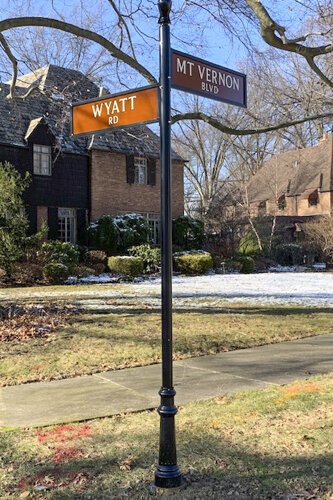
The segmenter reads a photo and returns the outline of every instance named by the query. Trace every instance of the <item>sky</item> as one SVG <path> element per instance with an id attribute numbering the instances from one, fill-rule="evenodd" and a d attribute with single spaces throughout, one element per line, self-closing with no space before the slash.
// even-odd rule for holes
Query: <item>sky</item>
<path id="1" fill-rule="evenodd" d="M 171 28 L 173 48 L 188 52 L 221 65 L 235 69 L 241 69 L 248 54 L 245 44 L 237 40 L 237 35 L 231 39 L 227 32 L 223 33 L 223 29 L 215 30 L 209 23 L 205 15 L 200 16 L 196 14 L 194 19 L 184 17 L 176 19 L 174 15 L 170 16 L 172 20 Z M 11 16 L 41 15 L 45 16 L 56 17 L 63 15 L 70 22 L 80 25 L 80 13 L 78 9 L 73 16 L 73 7 L 79 0 L 0 0 L 0 18 Z M 140 35 L 134 35 L 134 40 L 141 60 L 150 67 L 156 75 L 158 61 L 158 26 L 157 22 L 158 14 L 158 9 L 151 0 L 144 0 L 144 4 L 150 7 L 150 19 L 141 21 L 141 29 L 155 39 L 155 58 L 150 48 L 143 43 Z M 263 0 L 264 5 L 276 16 L 278 21 L 289 26 L 293 24 L 300 25 L 304 16 L 300 1 L 292 0 Z M 92 23 L 101 34 L 106 34 L 112 38 L 112 33 L 106 33 L 107 26 L 112 24 L 111 10 L 107 0 L 96 0 L 92 2 L 88 0 L 83 0 L 82 3 Z M 264 50 L 265 46 L 257 31 L 253 27 L 250 31 L 251 40 L 255 42 L 258 50 Z M 183 0 L 173 0 L 173 11 L 183 4 Z M 243 31 L 243 21 L 239 19 L 238 30 Z M 247 24 L 246 29 L 250 29 Z"/>
<path id="2" fill-rule="evenodd" d="M 186 0 L 173 0 L 173 10 L 171 14 L 171 25 L 172 47 L 186 53 L 194 55 L 225 67 L 245 72 L 246 62 L 251 55 L 246 43 L 246 34 L 258 51 L 264 51 L 267 47 L 256 28 L 244 23 L 243 18 L 230 20 L 235 23 L 235 36 L 231 37 L 229 33 L 221 27 L 217 30 L 208 20 L 208 15 L 198 13 L 192 18 L 186 16 L 178 17 L 174 14 L 178 8 Z M 63 17 L 68 21 L 80 26 L 84 17 L 89 20 L 90 28 L 117 43 L 117 32 L 110 28 L 114 23 L 114 17 L 107 0 L 54 0 L 0 0 L 0 19 L 17 16 L 37 15 L 47 17 Z M 133 32 L 133 41 L 139 61 L 148 68 L 158 79 L 158 38 L 159 34 L 157 1 L 149 0 L 143 0 L 143 5 L 150 7 L 148 11 L 149 17 L 140 18 L 140 30 L 149 36 L 148 41 L 138 32 Z M 304 19 L 304 13 L 298 0 L 262 0 L 277 21 L 289 27 L 294 26 L 301 26 Z M 126 90 L 115 75 L 115 67 L 103 67 L 98 73 L 99 83 L 114 93 Z M 121 76 L 123 82 L 129 90 L 147 84 L 143 77 L 123 66 Z M 69 62 L 69 67 L 84 71 L 91 62 L 92 52 L 81 62 L 81 67 L 74 67 Z M 177 108 L 185 97 L 184 93 L 173 91 L 173 105 Z M 52 52 L 52 33 L 48 40 L 48 46 L 38 48 L 41 52 L 45 51 L 46 57 Z M 20 73 L 27 73 L 29 70 L 22 60 L 19 64 Z M 132 2 L 134 6 L 136 0 L 123 0 L 123 6 Z M 31 40 L 36 32 L 34 28 L 31 32 Z M 97 45 L 93 45 L 93 51 L 99 50 Z M 249 82 L 252 74 L 248 74 Z M 54 63 L 53 59 L 46 62 Z M 75 9 L 75 4 L 81 7 Z M 238 32 L 242 40 L 238 39 Z M 81 9 L 83 5 L 84 16 Z M 49 31 L 54 34 L 54 29 Z"/>

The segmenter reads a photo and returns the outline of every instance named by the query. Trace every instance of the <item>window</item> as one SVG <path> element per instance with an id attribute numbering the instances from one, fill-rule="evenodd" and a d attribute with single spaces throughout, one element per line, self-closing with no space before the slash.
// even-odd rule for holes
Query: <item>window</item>
<path id="1" fill-rule="evenodd" d="M 43 175 L 50 176 L 52 175 L 51 160 L 51 147 L 49 146 L 33 144 L 33 170 L 34 174 L 39 175 Z"/>
<path id="2" fill-rule="evenodd" d="M 134 163 L 135 175 L 134 182 L 137 184 L 147 184 L 147 159 L 145 158 L 139 157 L 135 157 L 134 159 Z"/>
<path id="3" fill-rule="evenodd" d="M 160 216 L 157 214 L 147 214 L 147 216 L 149 227 L 149 238 L 152 243 L 156 244 L 160 242 Z"/>
<path id="4" fill-rule="evenodd" d="M 75 244 L 76 242 L 76 210 L 71 208 L 58 208 L 58 238 L 60 241 L 69 242 Z"/>
<path id="5" fill-rule="evenodd" d="M 147 220 L 149 227 L 149 242 L 156 244 L 160 243 L 160 215 L 155 213 L 144 213 L 138 212 L 138 214 L 145 218 Z"/>
<path id="6" fill-rule="evenodd" d="M 317 206 L 318 202 L 318 198 L 316 197 L 310 198 L 310 196 L 308 200 L 309 206 Z"/>
<path id="7" fill-rule="evenodd" d="M 318 190 L 316 190 L 311 193 L 310 194 L 308 198 L 308 203 L 309 207 L 312 206 L 317 206 L 318 202 L 319 204 Z"/>
<path id="8" fill-rule="evenodd" d="M 266 215 L 267 205 L 266 201 L 261 201 L 260 203 L 259 201 L 258 208 L 258 215 L 261 216 Z"/>
<path id="9" fill-rule="evenodd" d="M 280 210 L 284 210 L 286 207 L 286 199 L 285 195 L 281 195 L 278 199 L 278 209 Z"/>

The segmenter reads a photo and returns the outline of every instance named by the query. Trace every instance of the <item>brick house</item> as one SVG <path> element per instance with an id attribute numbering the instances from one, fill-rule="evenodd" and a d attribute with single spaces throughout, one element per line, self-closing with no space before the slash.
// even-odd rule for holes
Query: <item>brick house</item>
<path id="1" fill-rule="evenodd" d="M 238 251 L 242 237 L 252 231 L 251 220 L 261 237 L 269 239 L 273 232 L 277 241 L 286 243 L 303 241 L 305 236 L 302 227 L 303 223 L 319 220 L 324 216 L 332 217 L 333 207 L 333 134 L 325 134 L 316 146 L 300 149 L 289 150 L 271 157 L 263 165 L 246 185 L 231 180 L 223 183 L 218 196 L 210 211 L 212 228 L 211 229 L 212 238 L 222 243 L 224 254 L 232 256 Z"/>
<path id="2" fill-rule="evenodd" d="M 45 221 L 48 225 L 50 238 L 76 242 L 86 225 L 103 215 L 111 214 L 140 213 L 150 222 L 152 240 L 158 240 L 160 211 L 160 181 L 159 138 L 147 127 L 142 125 L 114 130 L 98 136 L 72 137 L 69 132 L 69 103 L 99 96 L 100 88 L 80 72 L 52 65 L 48 65 L 20 78 L 17 84 L 17 92 L 20 96 L 32 87 L 38 87 L 40 92 L 33 92 L 26 99 L 8 100 L 9 84 L 0 84 L 0 162 L 9 161 L 23 174 L 27 171 L 31 174 L 31 183 L 24 196 L 30 223 L 30 233 L 36 232 Z M 183 159 L 172 151 L 172 212 L 174 217 L 181 215 L 184 209 Z"/>
<path id="3" fill-rule="evenodd" d="M 262 168 L 254 175 L 247 187 L 247 194 L 252 216 L 271 216 L 275 215 L 281 218 L 297 218 L 299 222 L 319 216 L 331 216 L 333 205 L 333 134 L 325 134 L 323 138 L 316 146 L 288 151 L 275 156 L 264 163 Z"/>
<path id="4" fill-rule="evenodd" d="M 260 217 L 271 230 L 273 223 L 275 227 L 275 233 L 282 242 L 304 241 L 304 234 L 302 230 L 302 224 L 311 221 L 319 220 L 324 216 L 331 216 L 333 207 L 333 134 L 325 134 L 318 144 L 312 147 L 287 151 L 271 157 L 253 177 L 247 185 L 247 196 L 248 206 L 252 217 Z"/>

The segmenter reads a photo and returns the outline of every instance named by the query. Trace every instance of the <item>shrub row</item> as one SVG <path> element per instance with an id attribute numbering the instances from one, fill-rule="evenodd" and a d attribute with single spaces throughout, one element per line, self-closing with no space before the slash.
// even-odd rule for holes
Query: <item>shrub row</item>
<path id="1" fill-rule="evenodd" d="M 193 252 L 189 253 L 179 253 L 174 255 L 174 270 L 189 275 L 198 275 L 203 274 L 213 267 L 213 263 L 211 255 L 205 252 L 198 253 Z M 129 277 L 139 276 L 146 272 L 148 272 L 146 262 L 141 256 L 119 256 L 109 257 L 108 262 L 108 266 L 111 272 L 117 273 Z M 155 266 L 155 260 L 153 260 L 153 265 Z M 160 264 L 160 257 L 157 258 Z M 138 254 L 142 253 L 139 249 Z"/>

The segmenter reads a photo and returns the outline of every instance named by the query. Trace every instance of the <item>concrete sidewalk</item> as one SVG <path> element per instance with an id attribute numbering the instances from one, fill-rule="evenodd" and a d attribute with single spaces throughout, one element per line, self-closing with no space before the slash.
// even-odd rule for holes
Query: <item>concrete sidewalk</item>
<path id="1" fill-rule="evenodd" d="M 19 427 L 27 427 L 76 421 L 153 408 L 157 407 L 159 403 L 158 393 L 161 377 L 161 365 L 152 365 L 145 367 L 133 368 L 56 381 L 27 384 L 0 389 L 0 426 Z M 296 379 L 306 378 L 311 374 L 321 374 L 333 371 L 333 334 L 329 334 L 300 340 L 224 353 L 174 362 L 174 382 L 177 393 L 176 404 L 181 405 L 191 401 L 210 398 L 238 390 L 258 388 L 278 384 L 284 384 Z"/>

